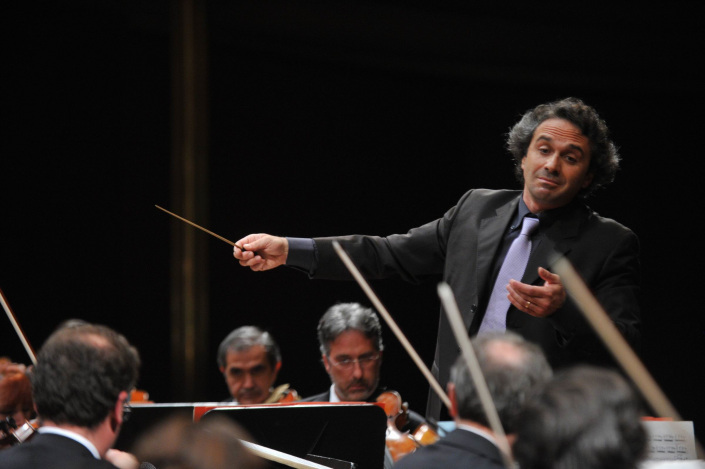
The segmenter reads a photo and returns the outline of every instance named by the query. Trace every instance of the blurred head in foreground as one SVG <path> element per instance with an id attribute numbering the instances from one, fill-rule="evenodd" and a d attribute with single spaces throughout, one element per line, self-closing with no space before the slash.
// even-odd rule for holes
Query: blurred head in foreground
<path id="1" fill-rule="evenodd" d="M 264 469 L 263 461 L 245 448 L 239 440 L 251 441 L 249 434 L 241 427 L 231 420 L 224 417 L 212 417 L 194 423 L 190 418 L 175 415 L 154 426 L 139 438 L 133 449 L 134 454 L 144 467 L 149 467 L 144 463 L 150 463 L 159 469 Z"/>
<path id="2" fill-rule="evenodd" d="M 626 469 L 636 468 L 646 454 L 646 433 L 641 423 L 642 408 L 640 400 L 623 377 L 614 371 L 590 366 L 578 366 L 556 374 L 536 398 L 527 403 L 518 422 L 517 440 L 514 446 L 514 454 L 522 469 L 601 469 L 605 468 Z"/>

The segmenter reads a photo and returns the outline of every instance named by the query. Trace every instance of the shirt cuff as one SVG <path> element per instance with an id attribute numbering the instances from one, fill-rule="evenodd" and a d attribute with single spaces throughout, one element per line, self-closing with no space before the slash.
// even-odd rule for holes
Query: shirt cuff
<path id="1" fill-rule="evenodd" d="M 304 271 L 311 276 L 316 265 L 316 248 L 315 241 L 311 238 L 287 238 L 289 248 L 287 258 L 286 265 L 295 269 Z"/>

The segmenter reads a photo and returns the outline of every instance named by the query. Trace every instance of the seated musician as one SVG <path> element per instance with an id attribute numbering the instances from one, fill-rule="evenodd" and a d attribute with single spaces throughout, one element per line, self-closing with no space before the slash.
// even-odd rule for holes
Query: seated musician
<path id="1" fill-rule="evenodd" d="M 298 394 L 286 384 L 273 388 L 275 382 L 282 363 L 279 348 L 269 332 L 260 329 L 254 326 L 243 326 L 232 331 L 221 343 L 218 350 L 217 360 L 220 371 L 223 375 L 231 396 L 227 401 L 239 404 L 256 404 L 295 401 L 299 399 Z"/>
<path id="2" fill-rule="evenodd" d="M 140 361 L 137 350 L 121 335 L 105 326 L 83 324 L 70 327 L 60 327 L 49 338 L 38 353 L 37 362 L 30 375 L 34 400 L 41 424 L 37 434 L 23 443 L 2 451 L 0 458 L 0 469 L 59 469 L 72 468 L 95 469 L 137 469 L 139 463 L 134 456 L 111 448 L 117 438 L 124 419 L 123 411 L 130 391 L 136 383 Z"/>
<path id="3" fill-rule="evenodd" d="M 357 303 L 338 303 L 327 310 L 320 320 L 318 326 L 318 337 L 323 364 L 332 384 L 329 389 L 322 393 L 305 398 L 303 402 L 326 402 L 359 401 L 374 402 L 379 394 L 386 390 L 379 386 L 383 347 L 382 330 L 378 316 L 371 308 L 367 308 Z M 424 417 L 409 409 L 407 419 L 399 430 L 413 433 L 416 428 L 425 423 Z"/>
<path id="4" fill-rule="evenodd" d="M 642 403 L 629 382 L 615 370 L 585 365 L 576 365 L 559 371 L 534 399 L 528 401 L 519 417 L 517 425 L 517 440 L 513 447 L 516 460 L 523 469 L 574 469 L 639 468 L 647 454 L 647 434 L 641 423 L 643 412 Z M 699 467 L 702 462 L 687 461 L 694 464 L 690 467 Z M 673 461 L 667 461 L 674 464 L 665 466 L 675 468 L 677 463 Z"/>
<path id="5" fill-rule="evenodd" d="M 25 365 L 13 363 L 9 360 L 2 358 L 0 362 L 0 437 L 0 449 L 6 448 L 17 442 L 10 435 L 16 428 L 21 427 L 28 421 L 36 417 L 35 413 L 30 381 L 27 375 Z"/>
<path id="6" fill-rule="evenodd" d="M 448 393 L 452 406 L 450 413 L 454 417 L 456 428 L 433 444 L 421 447 L 413 453 L 405 456 L 394 465 L 395 469 L 421 469 L 472 468 L 501 469 L 505 467 L 495 432 L 492 428 L 465 360 L 460 356 L 451 369 L 450 381 L 447 386 Z M 514 333 L 489 332 L 472 340 L 479 365 L 490 392 L 503 430 L 509 438 L 513 439 L 522 406 L 550 379 L 552 371 L 541 349 Z"/>

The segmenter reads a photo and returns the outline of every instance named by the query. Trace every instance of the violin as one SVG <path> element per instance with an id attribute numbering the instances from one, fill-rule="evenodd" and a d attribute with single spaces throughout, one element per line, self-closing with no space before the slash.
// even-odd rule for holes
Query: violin
<path id="1" fill-rule="evenodd" d="M 291 388 L 288 383 L 279 386 L 273 390 L 268 398 L 264 402 L 265 404 L 274 403 L 289 403 L 297 401 L 301 399 L 300 395 L 299 395 L 295 389 Z"/>
<path id="2" fill-rule="evenodd" d="M 23 425 L 19 426 L 17 425 L 12 417 L 9 417 L 0 423 L 0 449 L 4 449 L 8 447 L 20 444 L 32 438 L 36 433 L 39 427 L 39 423 L 37 419 L 27 421 Z"/>
<path id="3" fill-rule="evenodd" d="M 18 363 L 13 363 L 5 359 L 0 365 L 0 413 L 4 415 L 0 421 L 0 448 L 5 448 L 23 442 L 31 436 L 36 425 L 26 423 L 36 418 L 32 396 L 31 386 L 26 367 Z"/>
<path id="4" fill-rule="evenodd" d="M 385 412 L 388 405 L 391 406 L 389 411 L 396 415 L 394 422 L 395 427 L 400 431 L 408 426 L 409 418 L 408 404 L 405 402 L 402 403 L 402 399 L 399 393 L 395 391 L 388 391 L 380 394 L 376 401 L 385 404 Z M 408 431 L 410 435 L 416 442 L 420 446 L 424 446 L 435 443 L 440 437 L 435 428 L 427 422 L 423 422 L 414 428 Z"/>
<path id="5" fill-rule="evenodd" d="M 436 430 L 430 425 L 427 423 L 422 423 L 413 431 L 412 437 L 422 446 L 429 445 L 434 443 L 440 439 L 440 437 Z"/>
<path id="6" fill-rule="evenodd" d="M 387 416 L 387 428 L 385 438 L 386 446 L 394 462 L 398 461 L 402 457 L 415 451 L 420 445 L 408 431 L 402 432 L 400 429 L 399 424 L 403 427 L 404 423 L 408 421 L 408 406 L 405 408 L 399 393 L 395 391 L 387 391 L 382 393 L 377 397 L 376 401 L 382 404 Z"/>
<path id="7" fill-rule="evenodd" d="M 154 403 L 149 398 L 149 394 L 147 391 L 138 389 L 133 389 L 130 391 L 129 402 L 132 403 Z"/>

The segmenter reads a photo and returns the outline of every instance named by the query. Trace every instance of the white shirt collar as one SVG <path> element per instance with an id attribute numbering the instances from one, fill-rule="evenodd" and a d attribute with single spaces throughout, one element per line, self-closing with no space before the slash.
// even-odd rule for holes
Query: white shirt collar
<path id="1" fill-rule="evenodd" d="M 87 448 L 93 455 L 97 459 L 101 459 L 100 455 L 96 447 L 87 439 L 81 435 L 71 431 L 64 429 L 56 427 L 50 426 L 43 426 L 38 429 L 38 433 L 47 434 L 55 434 L 69 438 L 81 444 Z"/>
<path id="2" fill-rule="evenodd" d="M 460 423 L 456 425 L 456 428 L 471 432 L 486 439 L 496 446 L 499 447 L 496 440 L 493 435 L 478 428 Z"/>
<path id="3" fill-rule="evenodd" d="M 340 399 L 335 391 L 335 384 L 332 384 L 330 390 L 329 400 L 331 403 L 336 402 L 341 402 L 341 400 Z"/>

